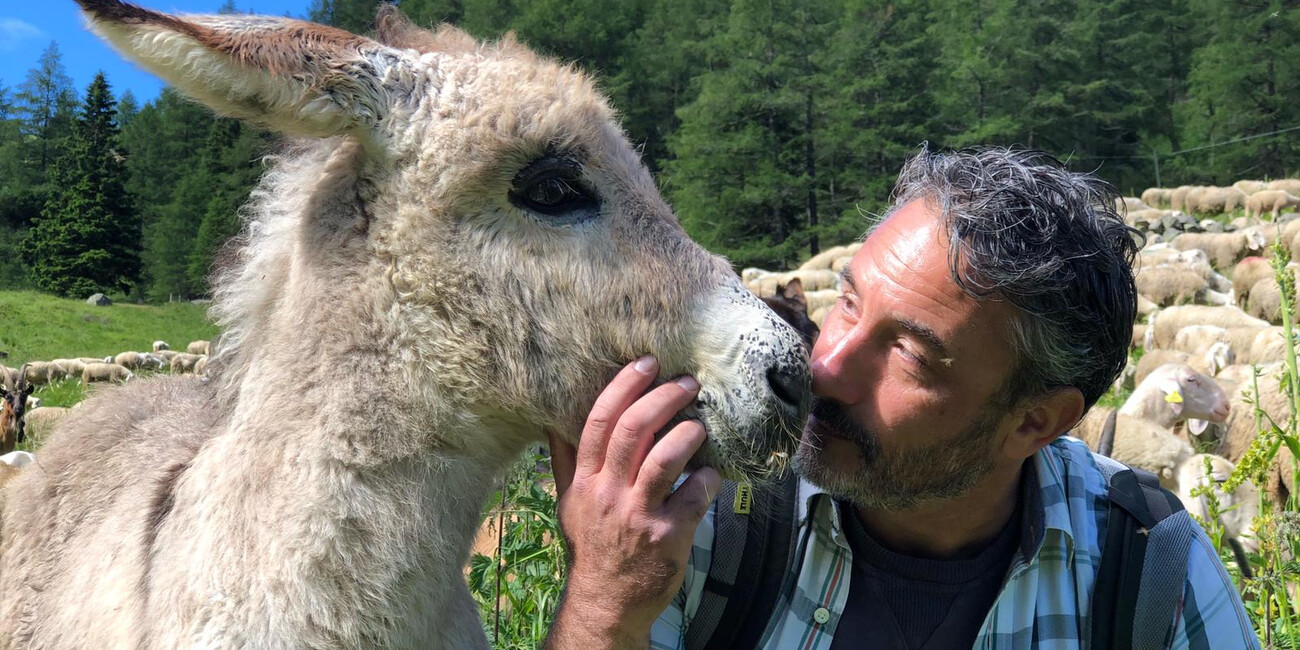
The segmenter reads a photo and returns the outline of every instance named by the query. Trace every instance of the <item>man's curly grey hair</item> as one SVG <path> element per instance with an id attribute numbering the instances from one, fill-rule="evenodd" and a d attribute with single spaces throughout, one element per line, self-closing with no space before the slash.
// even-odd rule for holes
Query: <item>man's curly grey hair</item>
<path id="1" fill-rule="evenodd" d="M 1141 233 L 1127 226 L 1116 210 L 1117 190 L 1093 174 L 1068 171 L 1059 161 L 1043 152 L 1002 148 L 984 148 L 935 153 L 924 148 L 903 167 L 893 193 L 895 210 L 917 199 L 926 199 L 939 209 L 950 239 L 949 264 L 954 280 L 969 296 L 1007 300 L 1020 310 L 1010 333 L 1017 361 L 1004 392 L 1007 406 L 1058 387 L 1073 386 L 1081 391 L 1088 409 L 1105 393 L 1126 364 L 1137 305 L 1132 263 L 1143 241 Z"/>

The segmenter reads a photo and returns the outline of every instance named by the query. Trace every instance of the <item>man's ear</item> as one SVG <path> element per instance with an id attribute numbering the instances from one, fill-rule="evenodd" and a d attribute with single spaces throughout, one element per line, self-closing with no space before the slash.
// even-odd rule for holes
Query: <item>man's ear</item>
<path id="1" fill-rule="evenodd" d="M 1084 414 L 1084 399 L 1080 390 L 1074 387 L 1061 387 L 1031 400 L 1024 406 L 1014 411 L 1015 428 L 1004 443 L 1004 451 L 1009 457 L 1028 458 L 1076 425 Z"/>
<path id="2" fill-rule="evenodd" d="M 421 77 L 414 55 L 328 26 L 284 18 L 243 15 L 167 15 L 115 0 L 78 0 L 92 28 L 116 48 L 186 94 L 218 112 L 290 135 L 316 137 L 350 135 L 372 138 L 391 113 L 396 100 L 414 95 Z"/>

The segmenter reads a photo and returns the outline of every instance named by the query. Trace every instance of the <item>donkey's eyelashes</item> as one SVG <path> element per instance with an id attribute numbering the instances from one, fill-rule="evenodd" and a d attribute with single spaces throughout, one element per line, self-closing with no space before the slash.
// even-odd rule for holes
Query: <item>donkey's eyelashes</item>
<path id="1" fill-rule="evenodd" d="M 528 211 L 542 221 L 556 225 L 574 225 L 594 219 L 599 213 L 600 205 L 595 193 L 584 178 L 582 166 L 570 157 L 548 155 L 532 162 L 515 177 L 508 197 L 516 207 Z"/>

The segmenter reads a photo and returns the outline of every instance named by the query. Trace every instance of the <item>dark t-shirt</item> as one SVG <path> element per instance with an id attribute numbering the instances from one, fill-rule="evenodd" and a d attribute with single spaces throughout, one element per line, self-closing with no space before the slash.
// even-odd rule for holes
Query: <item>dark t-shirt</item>
<path id="1" fill-rule="evenodd" d="M 934 560 L 915 558 L 890 551 L 879 544 L 865 531 L 851 505 L 837 502 L 846 536 L 853 554 L 849 593 L 844 611 L 836 628 L 831 650 L 847 650 L 860 647 L 918 650 L 953 650 L 973 647 L 977 634 L 1000 590 L 1019 541 L 1022 515 L 1018 510 L 995 540 L 975 557 L 961 560 Z"/>

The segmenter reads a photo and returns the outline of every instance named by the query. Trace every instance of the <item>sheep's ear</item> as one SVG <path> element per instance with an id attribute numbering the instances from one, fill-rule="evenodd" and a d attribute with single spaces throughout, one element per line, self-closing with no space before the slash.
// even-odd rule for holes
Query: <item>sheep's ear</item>
<path id="1" fill-rule="evenodd" d="M 367 136 L 385 120 L 397 98 L 412 96 L 418 79 L 413 57 L 404 52 L 331 27 L 291 19 L 242 15 L 167 15 L 115 0 L 77 0 L 85 11 L 92 28 L 115 47 L 186 94 L 222 113 L 291 135 L 322 137 L 345 134 Z"/>
<path id="2" fill-rule="evenodd" d="M 1181 392 L 1181 385 L 1175 380 L 1170 378 L 1161 382 L 1159 388 L 1164 395 L 1164 399 L 1175 415 L 1180 415 L 1183 409 L 1184 401 Z"/>

